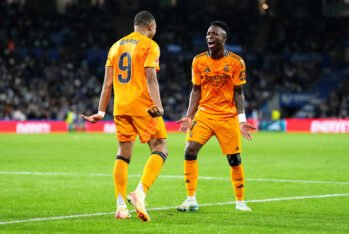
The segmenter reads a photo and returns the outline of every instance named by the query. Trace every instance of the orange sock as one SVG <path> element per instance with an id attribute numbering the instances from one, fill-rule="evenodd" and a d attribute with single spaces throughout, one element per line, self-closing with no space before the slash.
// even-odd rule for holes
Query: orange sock
<path id="1" fill-rule="evenodd" d="M 119 195 L 121 195 L 125 202 L 126 200 L 126 195 L 128 176 L 128 170 L 129 160 L 121 156 L 117 156 L 114 166 L 113 171 L 114 186 L 115 192 L 115 196 L 119 203 L 120 199 L 119 201 L 120 198 Z"/>
<path id="2" fill-rule="evenodd" d="M 235 166 L 231 167 L 231 181 L 234 188 L 235 195 L 236 199 L 236 201 L 243 201 L 244 199 L 244 172 L 242 164 L 238 165 L 240 166 Z"/>
<path id="3" fill-rule="evenodd" d="M 157 151 L 152 153 L 144 167 L 143 175 L 141 179 L 141 183 L 143 187 L 143 191 L 146 193 L 159 175 L 163 165 L 166 158 L 165 154 Z"/>
<path id="4" fill-rule="evenodd" d="M 198 161 L 196 160 L 184 160 L 184 170 L 185 184 L 187 192 L 187 196 L 195 196 L 197 187 L 198 177 Z"/>

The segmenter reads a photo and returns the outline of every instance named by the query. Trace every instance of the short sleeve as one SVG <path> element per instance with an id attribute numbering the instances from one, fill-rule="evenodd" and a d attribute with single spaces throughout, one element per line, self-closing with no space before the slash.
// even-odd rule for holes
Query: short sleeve
<path id="1" fill-rule="evenodd" d="M 160 53 L 160 49 L 158 45 L 154 42 L 153 41 L 148 51 L 146 59 L 144 65 L 144 67 L 154 67 L 158 72 L 160 69 L 159 63 Z"/>
<path id="2" fill-rule="evenodd" d="M 235 64 L 235 67 L 233 77 L 233 82 L 235 86 L 241 85 L 246 83 L 246 69 L 244 61 L 242 58 L 238 58 Z"/>
<path id="3" fill-rule="evenodd" d="M 109 67 L 113 67 L 113 63 L 112 48 L 114 47 L 111 47 L 108 53 L 107 60 L 106 61 L 106 65 L 104 66 Z"/>
<path id="4" fill-rule="evenodd" d="M 192 64 L 192 83 L 195 85 L 201 85 L 201 74 L 198 68 L 198 60 L 194 57 Z"/>

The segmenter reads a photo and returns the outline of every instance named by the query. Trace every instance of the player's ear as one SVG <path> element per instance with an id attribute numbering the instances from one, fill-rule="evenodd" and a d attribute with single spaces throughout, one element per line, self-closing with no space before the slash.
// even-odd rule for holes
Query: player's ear
<path id="1" fill-rule="evenodd" d="M 152 28 L 156 26 L 154 24 L 156 23 L 152 22 L 148 24 L 147 23 L 147 27 L 148 31 L 152 31 L 154 29 Z"/>
<path id="2" fill-rule="evenodd" d="M 225 44 L 227 39 L 227 35 L 225 34 L 223 34 L 223 43 Z"/>

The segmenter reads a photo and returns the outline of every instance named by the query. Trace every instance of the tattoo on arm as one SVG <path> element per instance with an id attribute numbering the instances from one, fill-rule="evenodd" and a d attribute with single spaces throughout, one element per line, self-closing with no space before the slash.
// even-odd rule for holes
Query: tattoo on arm
<path id="1" fill-rule="evenodd" d="M 234 89 L 234 100 L 235 104 L 238 114 L 246 112 L 244 110 L 244 104 L 245 100 L 243 91 L 243 87 L 241 84 L 240 86 L 236 86 Z"/>

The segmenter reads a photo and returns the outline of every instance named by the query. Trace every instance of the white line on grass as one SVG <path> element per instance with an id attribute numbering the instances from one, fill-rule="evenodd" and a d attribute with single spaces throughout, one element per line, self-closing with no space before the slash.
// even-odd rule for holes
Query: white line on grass
<path id="1" fill-rule="evenodd" d="M 43 221 L 60 220 L 64 219 L 79 218 L 99 216 L 108 215 L 114 214 L 114 212 L 97 212 L 99 213 L 81 214 L 62 216 L 48 217 L 40 218 L 36 218 L 21 220 L 6 221 L 2 221 L 1 220 L 0 225 L 2 225 L 21 223 L 36 222 Z M 259 203 L 270 202 L 281 201 L 298 200 L 322 198 L 341 197 L 348 197 L 349 195 L 349 194 L 321 194 L 323 195 L 301 196 L 290 197 L 278 198 L 274 198 L 254 200 L 245 201 L 248 203 Z M 229 201 L 231 202 L 223 202 L 207 204 L 200 204 L 201 207 L 216 206 L 228 205 L 236 203 L 233 201 Z M 156 208 L 150 208 L 146 210 L 151 211 L 166 210 L 175 209 L 175 207 L 160 207 Z M 136 211 L 131 211 L 132 213 Z"/>
<path id="2" fill-rule="evenodd" d="M 113 174 L 99 173 L 86 173 L 52 172 L 28 172 L 6 171 L 0 171 L 0 176 L 1 174 L 6 175 L 25 175 L 48 176 L 80 176 L 103 177 L 111 177 L 112 175 Z M 246 181 L 256 181 L 267 182 L 290 183 L 298 183 L 321 184 L 337 184 L 348 185 L 349 183 L 348 181 L 326 181 L 304 180 L 296 180 L 284 179 L 262 178 L 246 178 Z M 230 178 L 228 177 L 216 177 L 200 176 L 199 179 L 208 180 L 230 180 Z M 160 178 L 171 179 L 184 179 L 184 177 L 183 176 L 175 175 L 160 175 Z M 141 177 L 141 175 L 131 174 L 130 173 L 129 177 Z"/>

